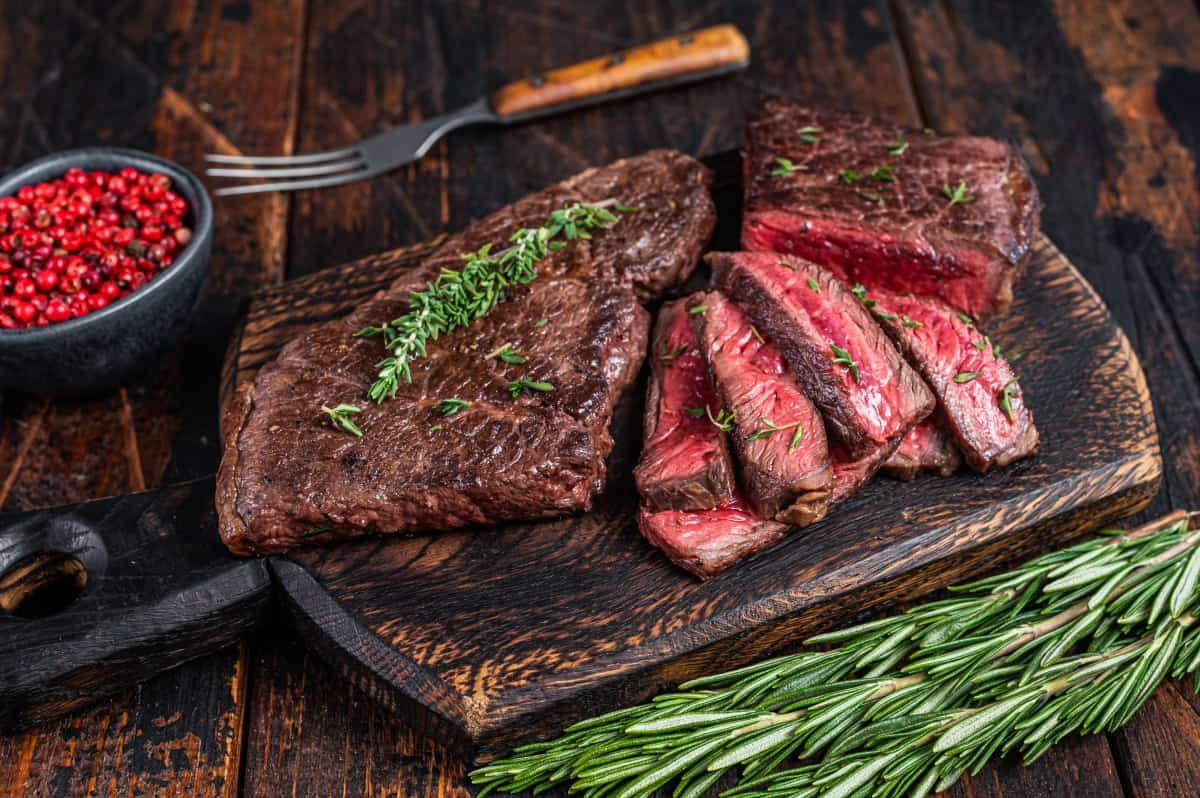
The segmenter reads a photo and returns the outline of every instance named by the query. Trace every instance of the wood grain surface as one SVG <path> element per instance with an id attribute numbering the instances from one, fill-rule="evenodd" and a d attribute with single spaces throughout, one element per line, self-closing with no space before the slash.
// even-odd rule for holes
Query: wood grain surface
<path id="1" fill-rule="evenodd" d="M 744 110 L 760 89 L 943 129 L 1008 135 L 1026 152 L 1047 203 L 1043 226 L 1102 295 L 1142 358 L 1162 436 L 1166 483 L 1149 512 L 1200 503 L 1200 359 L 1198 208 L 1200 17 L 1194 3 L 1165 0 L 831 0 L 792 2 L 657 0 L 622 5 L 521 0 L 506 3 L 272 0 L 148 0 L 37 0 L 0 5 L 0 169 L 59 148 L 96 141 L 155 148 L 197 169 L 200 151 L 283 152 L 342 145 L 356 137 L 455 108 L 513 79 L 710 25 L 735 23 L 752 43 L 753 61 L 747 74 L 507 130 L 457 133 L 418 163 L 370 182 L 288 197 L 245 198 L 221 203 L 210 293 L 190 339 L 160 369 L 115 395 L 81 403 L 33 402 L 12 394 L 0 398 L 0 506 L 8 510 L 54 505 L 212 473 L 219 451 L 215 397 L 222 354 L 240 298 L 250 290 L 392 247 L 426 240 L 583 167 L 659 145 L 704 155 L 737 147 Z M 32 733 L 0 739 L 0 795 L 468 795 L 462 769 L 436 741 L 411 732 L 281 628 Z M 1200 760 L 1185 743 L 1196 736 L 1197 706 L 1188 683 L 1164 688 L 1119 734 L 1068 741 L 1029 769 L 1007 761 L 951 789 L 956 796 L 1176 796 L 1200 778 Z"/>

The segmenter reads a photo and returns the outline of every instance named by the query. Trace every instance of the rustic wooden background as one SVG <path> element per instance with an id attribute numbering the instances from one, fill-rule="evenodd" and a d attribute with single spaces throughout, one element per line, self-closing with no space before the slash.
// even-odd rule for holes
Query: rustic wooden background
<path id="1" fill-rule="evenodd" d="M 330 146 L 456 106 L 513 77 L 716 22 L 736 22 L 752 41 L 755 62 L 745 76 L 502 131 L 457 133 L 420 163 L 369 183 L 301 195 L 229 199 L 217 203 L 218 229 L 207 296 L 188 340 L 142 379 L 107 397 L 73 403 L 0 396 L 0 509 L 19 510 L 138 490 L 212 472 L 218 459 L 216 401 L 221 354 L 241 301 L 252 289 L 436 234 L 593 163 L 664 145 L 703 155 L 738 146 L 741 115 L 757 91 L 773 91 L 942 130 L 998 133 L 1014 139 L 1029 158 L 1046 201 L 1044 228 L 1101 292 L 1137 347 L 1153 391 L 1168 476 L 1152 511 L 1200 506 L 1200 12 L 1193 0 L 942 2 L 935 0 L 569 3 L 534 0 L 427 2 L 280 0 L 15 0 L 0 4 L 0 170 L 70 145 L 107 142 L 149 149 L 198 168 L 201 152 L 292 152 Z M 433 741 L 418 737 L 342 682 L 278 622 L 268 633 L 158 678 L 105 704 L 24 734 L 0 738 L 0 795 L 467 795 L 463 766 Z M 1118 734 L 1068 741 L 1028 770 L 1006 762 L 954 787 L 954 796 L 1191 796 L 1200 784 L 1200 702 L 1188 684 L 1170 683 Z"/>

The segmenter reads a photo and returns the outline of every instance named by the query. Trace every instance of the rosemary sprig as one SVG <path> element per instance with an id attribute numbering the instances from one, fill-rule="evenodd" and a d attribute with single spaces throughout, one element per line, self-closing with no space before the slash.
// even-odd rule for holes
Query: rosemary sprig
<path id="1" fill-rule="evenodd" d="M 1113 729 L 1131 715 L 1167 673 L 1177 677 L 1200 671 L 1200 532 L 1189 529 L 1187 513 L 1177 513 L 1129 534 L 1110 531 L 1084 543 L 1040 557 L 1015 570 L 954 589 L 949 597 L 807 641 L 831 648 L 804 651 L 691 682 L 650 702 L 576 724 L 555 740 L 527 745 L 471 774 L 484 791 L 515 792 L 570 782 L 572 790 L 636 798 L 675 781 L 675 796 L 697 797 L 729 771 L 740 768 L 740 782 L 727 796 L 776 796 L 923 795 L 952 783 L 966 770 L 979 768 L 994 754 L 1019 749 L 1031 760 L 1068 733 Z M 796 757 L 810 763 L 775 772 L 784 761 Z"/>
<path id="2" fill-rule="evenodd" d="M 510 239 L 510 247 L 493 254 L 490 244 L 463 256 L 464 266 L 459 270 L 445 269 L 429 287 L 411 293 L 409 312 L 380 326 L 368 326 L 353 334 L 357 337 L 379 337 L 390 354 L 378 363 L 378 377 L 368 392 L 369 399 L 378 402 L 394 397 L 401 381 L 412 382 L 411 363 L 425 355 L 428 342 L 480 318 L 502 301 L 509 287 L 528 283 L 537 277 L 536 264 L 552 251 L 565 245 L 565 241 L 590 238 L 590 232 L 606 228 L 617 222 L 618 217 L 607 209 L 628 210 L 613 199 L 595 203 L 576 203 L 553 212 L 541 227 L 518 229 Z"/>

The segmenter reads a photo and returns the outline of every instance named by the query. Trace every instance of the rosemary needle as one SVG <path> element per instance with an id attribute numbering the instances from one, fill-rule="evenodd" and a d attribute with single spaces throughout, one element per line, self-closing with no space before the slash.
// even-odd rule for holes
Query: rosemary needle
<path id="1" fill-rule="evenodd" d="M 994 754 L 1019 750 L 1029 762 L 1067 734 L 1114 729 L 1130 717 L 1164 677 L 1200 673 L 1200 534 L 1177 514 L 1142 529 L 1120 534 L 1115 529 L 1087 542 L 1042 556 L 1014 570 L 951 590 L 950 597 L 808 640 L 815 647 L 693 681 L 652 701 L 575 724 L 554 740 L 526 745 L 470 775 L 484 791 L 520 791 L 570 783 L 571 789 L 637 798 L 673 782 L 676 796 L 698 796 L 729 771 L 741 771 L 728 796 L 778 798 L 785 796 L 927 795 L 982 767 Z"/>

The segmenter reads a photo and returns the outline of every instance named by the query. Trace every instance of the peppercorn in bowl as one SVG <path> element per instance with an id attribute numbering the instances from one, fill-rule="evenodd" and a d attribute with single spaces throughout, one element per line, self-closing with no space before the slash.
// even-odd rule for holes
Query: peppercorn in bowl
<path id="1" fill-rule="evenodd" d="M 64 151 L 30 163 L 0 179 L 0 388 L 44 395 L 81 396 L 112 389 L 150 363 L 161 350 L 177 342 L 185 332 L 200 295 L 211 250 L 213 206 L 203 186 L 187 169 L 154 155 L 126 149 L 98 147 Z"/>

